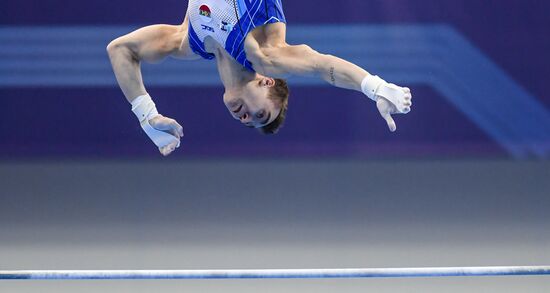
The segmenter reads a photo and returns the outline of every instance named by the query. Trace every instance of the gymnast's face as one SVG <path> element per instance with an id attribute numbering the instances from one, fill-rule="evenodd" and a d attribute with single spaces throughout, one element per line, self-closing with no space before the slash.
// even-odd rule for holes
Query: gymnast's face
<path id="1" fill-rule="evenodd" d="M 238 90 L 228 91 L 224 94 L 224 102 L 227 108 L 234 119 L 238 120 L 247 127 L 256 128 L 262 127 L 270 123 L 277 118 L 281 109 L 268 97 L 270 88 L 275 85 L 275 81 L 271 78 L 260 76 L 259 77 L 249 82 L 239 89 Z"/>

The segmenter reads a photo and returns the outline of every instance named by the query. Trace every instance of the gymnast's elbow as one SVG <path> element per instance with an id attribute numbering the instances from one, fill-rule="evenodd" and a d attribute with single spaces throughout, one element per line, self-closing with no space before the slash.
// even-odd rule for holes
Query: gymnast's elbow
<path id="1" fill-rule="evenodd" d="M 120 43 L 117 38 L 116 40 L 113 40 L 107 45 L 106 50 L 109 56 L 109 57 L 113 56 L 120 47 Z"/>
<path id="2" fill-rule="evenodd" d="M 106 50 L 109 57 L 112 60 L 120 56 L 128 55 L 131 56 L 133 55 L 131 49 L 126 42 L 125 42 L 120 38 L 118 38 L 113 40 L 107 45 Z"/>

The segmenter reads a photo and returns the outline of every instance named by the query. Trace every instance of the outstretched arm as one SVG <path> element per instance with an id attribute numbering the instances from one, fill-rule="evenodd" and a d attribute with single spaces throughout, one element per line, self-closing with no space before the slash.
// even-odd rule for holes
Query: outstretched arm
<path id="1" fill-rule="evenodd" d="M 179 141 L 183 134 L 183 128 L 175 120 L 159 115 L 153 102 L 147 92 L 143 82 L 140 65 L 142 61 L 154 63 L 159 62 L 169 56 L 182 59 L 195 59 L 199 57 L 193 53 L 189 47 L 187 39 L 187 25 L 185 21 L 181 26 L 165 25 L 153 25 L 142 28 L 112 41 L 107 47 L 108 54 L 118 83 L 126 98 L 132 105 L 132 109 L 140 121 L 144 130 L 157 146 L 163 155 L 168 155 L 179 145 Z"/>
<path id="2" fill-rule="evenodd" d="M 287 45 L 287 46 L 271 48 L 262 48 L 261 52 L 264 54 L 259 65 L 263 71 L 265 70 L 267 76 L 289 76 L 294 75 L 320 78 L 334 86 L 352 90 L 361 91 L 361 83 L 365 76 L 370 75 L 367 71 L 352 63 L 337 57 L 330 55 L 319 53 L 306 45 Z"/>
<path id="3" fill-rule="evenodd" d="M 390 114 L 400 113 L 404 114 L 410 111 L 412 97 L 409 89 L 390 84 L 377 77 L 372 75 L 357 65 L 335 56 L 319 53 L 306 45 L 287 46 L 264 48 L 255 51 L 262 55 L 257 58 L 258 62 L 254 64 L 254 68 L 264 75 L 278 77 L 282 77 L 294 75 L 320 78 L 334 86 L 341 88 L 359 91 L 376 101 L 379 112 L 386 121 L 391 131 L 396 131 L 396 126 Z"/>

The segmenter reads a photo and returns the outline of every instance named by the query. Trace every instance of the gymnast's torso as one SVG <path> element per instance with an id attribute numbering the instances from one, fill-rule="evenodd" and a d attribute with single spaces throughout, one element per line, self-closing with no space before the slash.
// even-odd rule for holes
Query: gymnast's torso
<path id="1" fill-rule="evenodd" d="M 206 59 L 212 59 L 216 57 L 205 48 L 205 39 L 208 37 L 216 41 L 231 56 L 239 63 L 245 67 L 253 71 L 252 64 L 247 58 L 244 48 L 244 42 L 247 35 L 258 26 L 278 22 L 286 22 L 282 7 L 281 0 L 189 0 L 187 15 L 189 20 L 189 26 L 188 30 L 190 47 L 197 54 Z"/>

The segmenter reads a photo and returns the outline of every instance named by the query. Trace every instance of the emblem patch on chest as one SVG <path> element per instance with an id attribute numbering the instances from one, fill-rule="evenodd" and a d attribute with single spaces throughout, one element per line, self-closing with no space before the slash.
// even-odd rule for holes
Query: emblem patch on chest
<path id="1" fill-rule="evenodd" d="M 212 15 L 211 10 L 208 6 L 203 4 L 203 5 L 200 6 L 199 10 L 199 14 L 202 21 L 207 22 L 207 23 L 212 21 Z"/>
<path id="2" fill-rule="evenodd" d="M 220 29 L 223 31 L 227 32 L 231 32 L 233 30 L 234 26 L 234 25 L 224 21 L 222 21 L 220 25 Z"/>

